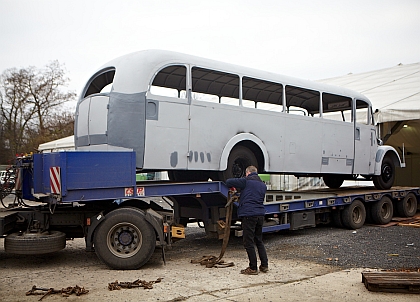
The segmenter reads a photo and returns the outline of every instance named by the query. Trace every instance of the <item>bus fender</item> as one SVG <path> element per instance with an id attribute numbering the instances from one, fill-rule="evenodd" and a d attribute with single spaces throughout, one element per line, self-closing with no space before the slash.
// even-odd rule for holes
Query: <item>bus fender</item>
<path id="1" fill-rule="evenodd" d="M 250 141 L 254 143 L 259 147 L 263 154 L 264 158 L 264 170 L 267 171 L 269 170 L 269 159 L 267 150 L 263 142 L 256 136 L 252 134 L 248 133 L 240 133 L 231 138 L 227 143 L 224 148 L 221 155 L 219 169 L 221 171 L 223 171 L 227 169 L 229 155 L 234 147 L 239 143 L 242 141 Z"/>
<path id="2" fill-rule="evenodd" d="M 381 173 L 381 168 L 382 162 L 385 156 L 389 156 L 393 161 L 396 167 L 401 167 L 401 168 L 405 167 L 405 163 L 402 163 L 399 155 L 395 149 L 396 148 L 394 148 L 390 146 L 378 146 L 378 149 L 376 153 L 374 175 L 380 175 Z"/>

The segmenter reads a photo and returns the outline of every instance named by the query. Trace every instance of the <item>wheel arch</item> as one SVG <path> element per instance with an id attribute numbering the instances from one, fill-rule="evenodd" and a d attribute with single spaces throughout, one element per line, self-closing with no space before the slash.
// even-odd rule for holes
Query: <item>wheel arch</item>
<path id="1" fill-rule="evenodd" d="M 385 156 L 389 156 L 393 162 L 396 167 L 405 167 L 405 164 L 401 162 L 400 156 L 394 148 L 390 146 L 379 146 L 377 152 L 376 151 L 375 164 L 374 175 L 380 175 L 381 173 L 381 168 L 382 162 L 385 157 Z"/>
<path id="2" fill-rule="evenodd" d="M 258 137 L 253 134 L 249 133 L 240 133 L 231 138 L 225 146 L 220 159 L 219 170 L 223 171 L 227 169 L 229 155 L 234 147 L 240 145 L 246 147 L 252 151 L 257 158 L 258 164 L 259 172 L 268 171 L 269 163 L 269 158 L 267 150 L 264 144 Z"/>

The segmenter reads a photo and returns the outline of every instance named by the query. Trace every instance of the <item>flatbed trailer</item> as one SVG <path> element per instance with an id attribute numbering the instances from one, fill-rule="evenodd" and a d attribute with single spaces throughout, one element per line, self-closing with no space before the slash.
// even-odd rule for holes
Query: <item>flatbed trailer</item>
<path id="1" fill-rule="evenodd" d="M 226 220 L 226 204 L 230 189 L 222 182 L 216 181 L 179 183 L 151 181 L 136 182 L 135 152 L 87 152 L 77 151 L 36 154 L 19 158 L 17 162 L 16 196 L 17 203 L 0 211 L 0 235 L 5 237 L 5 251 L 17 254 L 39 254 L 57 251 L 65 247 L 66 238 L 85 238 L 87 251 L 94 251 L 105 264 L 114 269 L 137 269 L 148 261 L 158 245 L 162 250 L 163 260 L 165 247 L 171 245 L 174 240 L 185 237 L 184 228 L 188 222 L 196 221 L 202 223 L 208 236 L 219 236 L 223 231 L 220 221 Z M 273 232 L 290 229 L 294 230 L 333 222 L 338 226 L 354 229 L 361 228 L 367 219 L 378 224 L 388 223 L 396 212 L 400 216 L 412 216 L 416 213 L 420 194 L 420 187 L 396 187 L 386 190 L 363 187 L 346 188 L 288 192 L 280 191 L 267 191 L 265 199 L 266 216 L 263 232 Z M 236 235 L 241 235 L 240 223 L 234 206 L 232 219 Z"/>

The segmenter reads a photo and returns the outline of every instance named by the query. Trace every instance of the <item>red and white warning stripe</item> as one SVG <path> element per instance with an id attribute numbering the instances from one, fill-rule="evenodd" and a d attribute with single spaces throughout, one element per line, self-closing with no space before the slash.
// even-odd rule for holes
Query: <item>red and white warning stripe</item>
<path id="1" fill-rule="evenodd" d="M 61 194 L 61 182 L 60 171 L 60 167 L 50 167 L 50 181 L 51 193 L 54 194 Z"/>

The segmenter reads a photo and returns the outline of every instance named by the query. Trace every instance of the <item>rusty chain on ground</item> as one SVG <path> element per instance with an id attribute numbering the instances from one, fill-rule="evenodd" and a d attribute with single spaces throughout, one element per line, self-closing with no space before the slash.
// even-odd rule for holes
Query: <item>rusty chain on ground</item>
<path id="1" fill-rule="evenodd" d="M 239 198 L 236 191 L 229 190 L 228 196 L 228 200 L 226 206 L 227 211 L 226 212 L 226 221 L 218 221 L 219 225 L 224 228 L 224 231 L 222 247 L 219 257 L 213 256 L 204 256 L 199 259 L 192 259 L 190 263 L 199 263 L 206 266 L 206 268 L 219 267 L 229 267 L 234 266 L 234 262 L 226 262 L 222 259 L 226 250 L 228 243 L 230 235 L 230 231 L 231 223 L 233 208 L 233 202 L 237 201 Z"/>
<path id="2" fill-rule="evenodd" d="M 138 279 L 132 282 L 118 282 L 118 280 L 114 282 L 108 284 L 108 288 L 110 291 L 115 290 L 119 290 L 122 288 L 128 289 L 142 287 L 145 289 L 151 289 L 153 288 L 153 284 L 158 283 L 160 283 L 163 278 L 158 278 L 157 280 L 153 281 L 146 281 Z"/>
<path id="3" fill-rule="evenodd" d="M 61 290 L 57 290 L 53 288 L 45 288 L 37 287 L 35 284 L 30 291 L 26 292 L 26 296 L 33 295 L 43 295 L 39 300 L 40 301 L 49 295 L 56 294 L 60 294 L 64 297 L 68 297 L 73 294 L 79 296 L 90 292 L 84 288 L 77 285 L 73 287 L 62 288 Z M 116 281 L 108 284 L 108 288 L 110 291 L 115 290 L 119 290 L 123 288 L 127 289 L 134 288 L 142 287 L 145 289 L 152 289 L 154 283 L 160 283 L 163 278 L 159 278 L 154 281 L 146 281 L 138 279 L 132 282 L 120 282 Z"/>
<path id="4" fill-rule="evenodd" d="M 87 294 L 89 291 L 84 288 L 77 285 L 75 287 L 71 287 L 63 288 L 60 290 L 56 290 L 53 288 L 39 288 L 34 285 L 30 291 L 26 292 L 26 296 L 33 295 L 42 295 L 42 297 L 38 300 L 40 301 L 46 297 L 47 296 L 53 294 L 62 294 L 62 296 L 67 297 L 73 294 L 76 294 L 76 296 L 79 296 L 83 294 Z"/>

